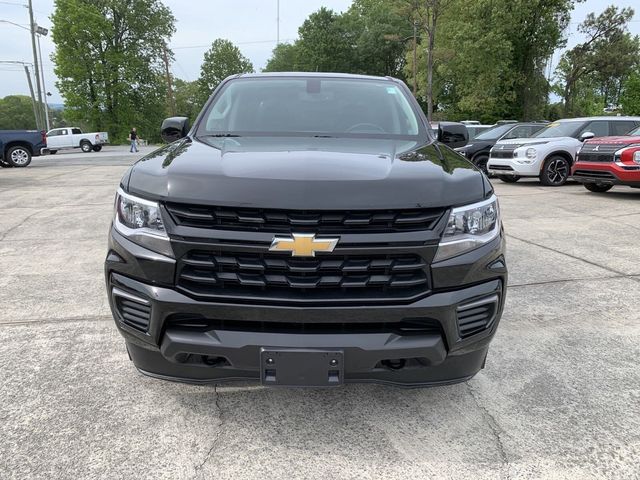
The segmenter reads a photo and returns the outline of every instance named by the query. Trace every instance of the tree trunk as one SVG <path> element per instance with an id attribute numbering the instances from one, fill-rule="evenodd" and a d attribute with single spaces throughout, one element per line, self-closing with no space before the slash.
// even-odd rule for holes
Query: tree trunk
<path id="1" fill-rule="evenodd" d="M 431 24 L 428 30 L 428 47 L 427 52 L 428 56 L 427 61 L 427 90 L 426 94 L 427 98 L 427 118 L 430 123 L 432 121 L 433 113 L 433 55 L 435 40 L 435 35 L 437 15 L 437 7 L 435 4 L 431 13 L 431 17 L 429 20 Z"/>

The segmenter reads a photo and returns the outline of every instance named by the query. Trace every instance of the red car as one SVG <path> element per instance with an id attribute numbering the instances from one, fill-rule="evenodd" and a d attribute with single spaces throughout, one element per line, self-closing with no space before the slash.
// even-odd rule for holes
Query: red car
<path id="1" fill-rule="evenodd" d="M 586 141 L 579 151 L 572 169 L 572 179 L 582 183 L 589 191 L 601 193 L 609 190 L 615 185 L 625 185 L 634 188 L 640 188 L 640 128 L 637 128 L 624 136 L 618 136 L 594 138 Z"/>

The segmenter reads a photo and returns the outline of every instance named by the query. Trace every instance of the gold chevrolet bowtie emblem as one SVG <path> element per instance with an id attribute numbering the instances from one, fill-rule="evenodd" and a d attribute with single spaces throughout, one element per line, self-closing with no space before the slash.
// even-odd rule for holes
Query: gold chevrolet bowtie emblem
<path id="1" fill-rule="evenodd" d="M 314 234 L 298 234 L 294 233 L 290 236 L 275 236 L 269 249 L 271 251 L 284 251 L 291 252 L 293 257 L 315 257 L 316 252 L 332 252 L 335 248 L 340 238 L 334 238 L 316 239 Z"/>

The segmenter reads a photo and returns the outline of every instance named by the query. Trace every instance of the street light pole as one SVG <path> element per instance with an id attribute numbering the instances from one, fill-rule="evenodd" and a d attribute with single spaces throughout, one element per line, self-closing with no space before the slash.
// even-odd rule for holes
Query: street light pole
<path id="1" fill-rule="evenodd" d="M 37 51 L 36 46 L 36 26 L 33 15 L 32 0 L 28 0 L 28 8 L 30 20 L 30 29 L 34 62 L 34 69 L 38 103 L 38 112 L 37 119 L 38 129 L 42 129 L 44 125 L 42 110 L 42 93 L 40 80 L 40 76 Z"/>
<path id="2" fill-rule="evenodd" d="M 417 21 L 414 21 L 413 24 L 413 94 L 417 99 Z"/>
<path id="3" fill-rule="evenodd" d="M 38 51 L 40 59 L 40 66 L 42 87 L 44 99 L 44 106 L 46 126 L 46 130 L 47 132 L 51 129 L 50 124 L 49 111 L 47 98 L 47 94 L 44 75 L 43 66 L 43 62 L 41 50 L 40 45 L 40 36 L 38 35 L 37 37 Z"/>

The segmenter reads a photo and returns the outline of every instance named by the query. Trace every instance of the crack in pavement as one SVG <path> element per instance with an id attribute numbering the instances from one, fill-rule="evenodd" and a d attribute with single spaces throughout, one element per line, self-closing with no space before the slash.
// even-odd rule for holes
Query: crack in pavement
<path id="1" fill-rule="evenodd" d="M 577 282 L 600 281 L 604 280 L 617 279 L 628 278 L 633 280 L 637 280 L 640 278 L 640 274 L 632 274 L 626 275 L 616 275 L 596 277 L 571 278 L 565 279 L 560 279 L 544 281 L 526 283 L 514 284 L 507 284 L 508 288 L 514 288 L 530 286 L 535 286 L 551 284 L 571 282 Z"/>
<path id="2" fill-rule="evenodd" d="M 216 408 L 218 412 L 218 431 L 213 440 L 211 446 L 207 452 L 204 458 L 200 464 L 195 466 L 195 474 L 193 478 L 195 478 L 198 476 L 198 472 L 201 471 L 205 464 L 209 461 L 212 456 L 212 454 L 217 445 L 219 440 L 222 435 L 224 423 L 224 413 L 219 403 L 220 399 L 220 395 L 217 384 L 214 384 L 215 404 Z"/>
<path id="3" fill-rule="evenodd" d="M 68 317 L 44 319 L 23 320 L 13 321 L 0 321 L 0 327 L 7 326 L 41 325 L 60 323 L 75 322 L 79 321 L 88 322 L 108 322 L 113 321 L 112 315 L 104 315 L 102 316 L 88 316 Z"/>
<path id="4" fill-rule="evenodd" d="M 504 475 L 506 479 L 510 479 L 509 467 L 510 463 L 506 450 L 501 437 L 505 432 L 500 426 L 493 415 L 489 411 L 489 410 L 480 403 L 470 383 L 465 381 L 465 384 L 474 403 L 482 415 L 496 441 L 496 445 L 504 468 Z"/>
<path id="5" fill-rule="evenodd" d="M 2 241 L 12 232 L 23 225 L 29 220 L 36 215 L 42 212 L 42 210 L 39 210 L 27 216 L 15 226 L 10 228 L 6 231 L 4 233 L 0 234 L 0 241 Z"/>
<path id="6" fill-rule="evenodd" d="M 627 274 L 607 266 L 602 265 L 597 263 L 568 253 L 557 249 L 540 244 L 536 243 L 532 241 L 517 237 L 511 234 L 507 233 L 506 236 L 517 240 L 525 243 L 529 245 L 536 246 L 543 249 L 569 257 L 575 260 L 581 261 L 588 264 L 592 266 L 598 267 L 620 276 L 627 277 L 631 277 L 631 274 Z"/>

